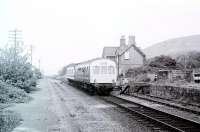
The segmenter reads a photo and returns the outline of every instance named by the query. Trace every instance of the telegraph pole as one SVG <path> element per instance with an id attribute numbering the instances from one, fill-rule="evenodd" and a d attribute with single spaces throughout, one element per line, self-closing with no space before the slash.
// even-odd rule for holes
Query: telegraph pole
<path id="1" fill-rule="evenodd" d="M 13 42 L 14 48 L 14 60 L 15 62 L 15 58 L 17 54 L 17 45 L 21 39 L 21 32 L 23 32 L 17 29 L 9 31 L 9 38 L 10 40 L 9 41 Z"/>
<path id="2" fill-rule="evenodd" d="M 39 71 L 41 71 L 40 68 L 40 62 L 41 64 L 40 60 L 39 58 L 38 63 L 39 67 L 38 65 L 39 69 Z"/>
<path id="3" fill-rule="evenodd" d="M 32 65 L 33 53 L 33 46 L 31 44 L 30 46 L 31 58 L 31 65 Z"/>

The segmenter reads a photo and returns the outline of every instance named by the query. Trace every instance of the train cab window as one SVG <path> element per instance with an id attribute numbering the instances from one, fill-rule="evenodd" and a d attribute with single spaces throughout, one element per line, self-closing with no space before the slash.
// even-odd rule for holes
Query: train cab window
<path id="1" fill-rule="evenodd" d="M 99 66 L 94 66 L 93 69 L 93 73 L 95 74 L 99 74 L 100 68 Z"/>
<path id="2" fill-rule="evenodd" d="M 108 69 L 108 74 L 114 74 L 115 73 L 114 68 L 113 66 L 109 66 Z"/>
<path id="3" fill-rule="evenodd" d="M 107 74 L 107 66 L 102 66 L 101 69 L 101 74 Z"/>

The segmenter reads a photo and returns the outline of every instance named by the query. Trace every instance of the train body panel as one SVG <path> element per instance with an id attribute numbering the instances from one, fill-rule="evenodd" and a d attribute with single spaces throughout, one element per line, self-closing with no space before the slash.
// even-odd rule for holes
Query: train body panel
<path id="1" fill-rule="evenodd" d="M 90 69 L 89 71 L 90 65 L 87 63 L 82 63 L 84 64 L 80 63 L 76 65 L 75 68 L 75 75 L 73 76 L 75 76 L 74 80 L 82 82 L 85 82 L 90 83 Z"/>
<path id="2" fill-rule="evenodd" d="M 66 69 L 66 71 L 65 78 L 73 80 L 75 79 L 75 66 L 76 65 L 73 64 L 69 65 Z"/>

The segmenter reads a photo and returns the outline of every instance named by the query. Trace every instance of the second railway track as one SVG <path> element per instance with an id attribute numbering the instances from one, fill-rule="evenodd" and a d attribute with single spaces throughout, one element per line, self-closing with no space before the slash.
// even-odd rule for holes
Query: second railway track
<path id="1" fill-rule="evenodd" d="M 167 102 L 162 99 L 163 100 L 156 100 L 160 98 L 158 98 L 149 96 L 145 97 L 140 96 L 136 95 L 132 95 L 133 97 L 138 98 L 144 100 L 145 100 L 156 103 L 164 105 L 175 108 L 180 110 L 185 111 L 196 114 L 200 115 L 200 111 L 199 110 L 195 110 L 187 107 L 187 106 L 182 106 L 180 105 L 178 106 L 174 104 Z M 199 106 L 195 106 L 190 104 L 189 105 L 187 104 L 189 106 L 192 106 L 197 108 L 195 109 L 200 108 Z"/>
<path id="2" fill-rule="evenodd" d="M 157 110 L 148 107 L 141 104 L 140 104 L 130 101 L 114 96 L 108 96 L 106 97 L 101 97 L 106 101 L 121 107 L 142 117 L 146 120 L 148 120 L 152 123 L 157 125 L 160 129 L 161 130 L 165 129 L 164 130 L 180 132 L 199 132 L 200 130 L 200 123 L 191 121 L 191 120 L 184 119 L 178 116 L 173 115 Z"/>

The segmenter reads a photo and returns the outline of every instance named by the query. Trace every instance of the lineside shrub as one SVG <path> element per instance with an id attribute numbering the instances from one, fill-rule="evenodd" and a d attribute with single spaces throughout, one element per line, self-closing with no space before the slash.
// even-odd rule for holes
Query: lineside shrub
<path id="1" fill-rule="evenodd" d="M 23 103 L 28 101 L 32 98 L 29 96 L 28 95 L 24 90 L 23 90 L 13 86 L 2 81 L 0 81 L 0 103 Z"/>

